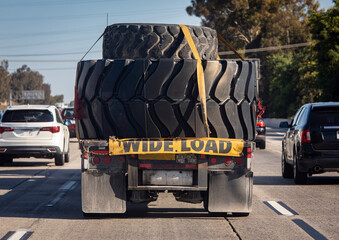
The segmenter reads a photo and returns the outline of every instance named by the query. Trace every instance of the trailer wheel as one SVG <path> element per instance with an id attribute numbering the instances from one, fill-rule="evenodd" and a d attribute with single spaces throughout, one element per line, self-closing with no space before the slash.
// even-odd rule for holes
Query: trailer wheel
<path id="1" fill-rule="evenodd" d="M 114 59 L 120 58 L 133 59 L 139 58 L 156 59 L 164 58 L 183 59 L 193 59 L 194 57 L 190 47 L 179 25 L 175 24 L 147 24 L 143 23 L 137 24 L 125 23 L 127 24 L 114 24 L 107 27 L 103 37 L 103 58 Z M 194 26 L 187 26 L 201 59 L 211 60 L 212 59 L 217 59 L 218 55 L 218 41 L 216 31 L 208 27 Z"/>

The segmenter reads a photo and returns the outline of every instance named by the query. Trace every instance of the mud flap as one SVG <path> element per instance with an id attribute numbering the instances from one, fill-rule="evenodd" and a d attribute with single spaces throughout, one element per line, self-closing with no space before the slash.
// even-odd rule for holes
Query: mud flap
<path id="1" fill-rule="evenodd" d="M 213 171 L 209 171 L 209 175 L 208 212 L 229 213 L 250 213 L 252 206 L 253 173 L 251 171 L 246 173 L 242 172 Z"/>
<path id="2" fill-rule="evenodd" d="M 85 213 L 126 213 L 126 188 L 125 177 L 123 173 L 101 173 L 93 171 L 83 171 L 82 174 L 82 211 Z"/>

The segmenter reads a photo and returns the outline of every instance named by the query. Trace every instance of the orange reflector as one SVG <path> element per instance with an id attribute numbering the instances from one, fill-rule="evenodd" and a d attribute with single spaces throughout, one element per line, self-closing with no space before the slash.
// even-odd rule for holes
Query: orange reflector
<path id="1" fill-rule="evenodd" d="M 96 165 L 100 163 L 100 158 L 97 156 L 95 156 L 95 158 L 94 156 L 92 160 L 93 164 L 97 164 Z"/>
<path id="2" fill-rule="evenodd" d="M 83 154 L 83 158 L 86 159 L 88 159 L 88 152 L 86 150 Z"/>

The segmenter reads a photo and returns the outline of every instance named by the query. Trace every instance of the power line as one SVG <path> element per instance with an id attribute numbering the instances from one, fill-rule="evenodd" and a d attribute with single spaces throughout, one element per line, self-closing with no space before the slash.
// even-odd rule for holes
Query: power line
<path id="1" fill-rule="evenodd" d="M 27 57 L 44 56 L 54 56 L 71 55 L 80 54 L 84 54 L 84 51 L 80 52 L 76 52 L 60 53 L 45 53 L 29 54 L 1 54 L 0 57 Z M 101 51 L 97 50 L 96 51 L 92 51 L 92 53 L 101 53 Z"/>
<path id="2" fill-rule="evenodd" d="M 75 72 L 76 68 L 77 67 L 69 67 L 67 68 L 43 68 L 33 69 L 31 68 L 32 71 L 57 71 L 61 70 L 59 71 L 70 70 L 74 70 Z M 13 71 L 15 71 L 18 69 L 6 69 L 11 72 Z"/>
<path id="3" fill-rule="evenodd" d="M 276 46 L 261 48 L 249 49 L 241 50 L 237 50 L 237 52 L 242 53 L 253 53 L 257 52 L 272 51 L 283 49 L 288 49 L 292 48 L 303 47 L 307 46 L 311 44 L 311 42 L 305 42 L 307 43 L 290 44 L 291 45 Z M 235 53 L 232 51 L 225 51 L 223 52 L 219 52 L 220 57 L 221 56 L 226 55 L 231 55 Z"/>
<path id="4" fill-rule="evenodd" d="M 311 44 L 311 42 L 305 42 L 307 43 L 289 44 L 291 45 L 276 46 L 261 48 L 250 49 L 242 50 L 238 50 L 239 53 L 250 53 L 267 51 L 271 51 L 283 49 L 287 49 L 307 46 Z M 78 60 L 69 60 L 71 59 L 63 60 L 51 60 L 53 59 L 45 60 L 30 59 L 24 60 L 14 59 L 12 60 L 10 59 L 7 61 L 12 62 L 78 62 Z M 42 54 L 31 54 L 15 55 L 11 55 L 12 57 L 37 56 L 45 56 L 62 55 L 83 54 L 85 53 L 83 52 L 72 52 L 70 53 L 62 53 Z M 225 51 L 223 52 L 219 52 L 220 57 L 221 56 L 226 55 L 230 55 L 235 54 L 231 51 Z M 93 51 L 90 53 L 98 53 L 102 51 L 100 51 Z M 7 56 L 11 56 L 9 55 L 0 55 L 0 57 Z"/>
<path id="5" fill-rule="evenodd" d="M 34 62 L 43 63 L 47 62 L 52 63 L 56 63 L 61 62 L 59 63 L 66 62 L 77 62 L 80 60 L 76 59 L 71 60 L 73 59 L 61 60 L 40 60 L 42 59 L 36 60 L 31 60 L 33 59 L 25 60 L 17 59 L 13 60 L 3 59 L 4 60 L 8 60 L 9 63 L 14 62 Z"/>

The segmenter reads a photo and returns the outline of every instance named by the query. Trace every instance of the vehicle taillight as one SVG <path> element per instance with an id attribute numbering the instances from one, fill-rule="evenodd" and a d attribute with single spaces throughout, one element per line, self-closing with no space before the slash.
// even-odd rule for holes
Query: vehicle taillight
<path id="1" fill-rule="evenodd" d="M 225 161 L 224 161 L 226 165 L 231 165 L 232 163 L 232 158 L 230 157 L 225 157 Z"/>
<path id="2" fill-rule="evenodd" d="M 0 134 L 4 133 L 5 132 L 9 132 L 14 131 L 12 128 L 8 127 L 0 127 Z"/>
<path id="3" fill-rule="evenodd" d="M 110 164 L 111 162 L 111 157 L 109 156 L 105 156 L 103 160 L 104 163 L 106 164 Z"/>
<path id="4" fill-rule="evenodd" d="M 94 156 L 92 160 L 93 164 L 94 164 L 98 165 L 100 162 L 100 158 L 98 156 Z"/>
<path id="5" fill-rule="evenodd" d="M 302 133 L 301 140 L 302 143 L 311 143 L 311 138 L 310 131 L 309 129 L 305 129 Z"/>
<path id="6" fill-rule="evenodd" d="M 235 160 L 236 164 L 239 165 L 243 164 L 243 160 L 242 157 L 237 157 Z"/>
<path id="7" fill-rule="evenodd" d="M 217 160 L 216 158 L 211 158 L 210 160 L 211 164 L 216 164 Z"/>
<path id="8" fill-rule="evenodd" d="M 48 131 L 52 133 L 56 133 L 60 131 L 60 127 L 59 126 L 56 126 L 52 127 L 44 127 L 39 130 L 42 131 Z"/>
<path id="9" fill-rule="evenodd" d="M 257 124 L 258 127 L 264 127 L 265 125 L 266 124 L 262 121 L 258 121 Z"/>

